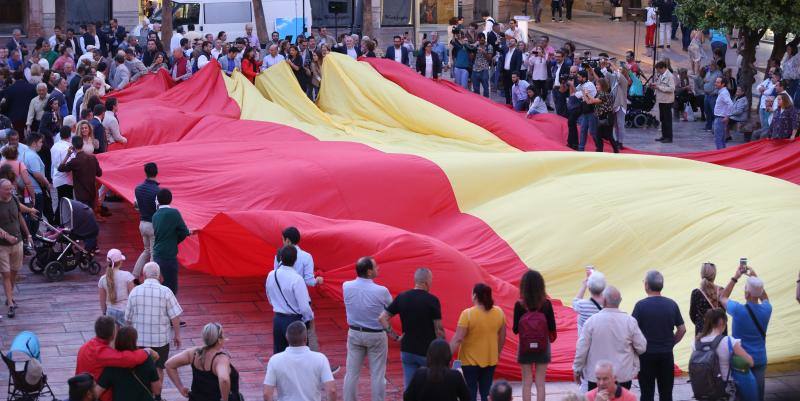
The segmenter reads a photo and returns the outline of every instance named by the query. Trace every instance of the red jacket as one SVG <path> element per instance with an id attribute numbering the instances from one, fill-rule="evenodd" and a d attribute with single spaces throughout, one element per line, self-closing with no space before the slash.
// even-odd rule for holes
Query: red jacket
<path id="1" fill-rule="evenodd" d="M 255 78 L 262 63 L 261 61 L 252 62 L 246 58 L 242 58 L 241 67 L 241 71 L 243 75 L 245 75 L 253 84 Z"/>
<path id="2" fill-rule="evenodd" d="M 91 374 L 95 381 L 98 380 L 104 369 L 108 367 L 133 368 L 143 363 L 150 356 L 145 350 L 127 351 L 119 351 L 110 347 L 108 341 L 95 337 L 82 345 L 78 352 L 75 374 L 86 372 Z M 110 390 L 103 393 L 100 399 L 103 401 L 111 401 L 112 397 L 112 393 Z"/>

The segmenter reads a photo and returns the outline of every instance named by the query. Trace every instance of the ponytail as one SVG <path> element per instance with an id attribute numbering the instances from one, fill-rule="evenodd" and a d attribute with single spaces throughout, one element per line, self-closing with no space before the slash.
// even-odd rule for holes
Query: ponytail
<path id="1" fill-rule="evenodd" d="M 719 292 L 717 286 L 713 283 L 716 275 L 716 266 L 712 263 L 703 263 L 701 270 L 701 277 L 700 290 L 704 293 L 712 308 L 716 309 L 721 307 L 719 299 Z"/>
<path id="2" fill-rule="evenodd" d="M 106 278 L 106 285 L 107 297 L 110 303 L 113 304 L 117 302 L 117 296 L 115 288 L 114 274 L 116 269 L 114 262 L 108 261 L 108 264 L 105 276 Z"/>

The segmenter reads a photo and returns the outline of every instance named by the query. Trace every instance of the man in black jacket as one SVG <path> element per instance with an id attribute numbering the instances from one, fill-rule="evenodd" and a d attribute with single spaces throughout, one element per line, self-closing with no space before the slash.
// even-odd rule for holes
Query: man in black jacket
<path id="1" fill-rule="evenodd" d="M 22 70 L 14 70 L 13 77 L 14 82 L 9 86 L 0 92 L 0 103 L 5 99 L 7 110 L 6 114 L 12 122 L 13 127 L 17 132 L 21 133 L 25 132 L 27 115 L 30 103 L 33 98 L 37 96 L 36 87 L 26 81 Z"/>
<path id="2" fill-rule="evenodd" d="M 408 49 L 404 46 L 402 46 L 402 38 L 396 35 L 393 39 L 393 46 L 388 47 L 383 58 L 395 60 L 407 66 L 410 66 L 409 55 Z"/>
<path id="3" fill-rule="evenodd" d="M 511 89 L 512 85 L 511 78 L 511 74 L 520 70 L 522 63 L 522 53 L 517 48 L 517 44 L 515 38 L 508 38 L 506 46 L 502 47 L 500 57 L 498 62 L 498 66 L 500 73 L 500 77 L 502 81 L 506 104 L 511 104 Z"/>

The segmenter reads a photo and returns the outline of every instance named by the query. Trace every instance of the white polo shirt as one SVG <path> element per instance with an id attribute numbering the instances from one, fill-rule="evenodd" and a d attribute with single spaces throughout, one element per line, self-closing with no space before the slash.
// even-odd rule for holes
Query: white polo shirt
<path id="1" fill-rule="evenodd" d="M 274 355 L 269 359 L 263 385 L 276 387 L 277 394 L 276 401 L 318 401 L 322 399 L 322 384 L 330 382 L 334 380 L 327 357 L 321 353 L 312 351 L 307 346 L 295 347 L 289 346 L 282 352 Z"/>

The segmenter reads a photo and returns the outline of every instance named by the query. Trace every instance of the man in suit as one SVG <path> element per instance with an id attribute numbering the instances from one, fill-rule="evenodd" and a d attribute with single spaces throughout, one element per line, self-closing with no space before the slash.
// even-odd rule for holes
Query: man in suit
<path id="1" fill-rule="evenodd" d="M 68 115 L 68 108 L 65 93 L 67 89 L 67 79 L 59 77 L 55 80 L 54 84 L 54 88 L 49 96 L 51 99 L 55 99 L 58 103 L 59 107 L 59 113 L 61 117 Z"/>
<path id="2" fill-rule="evenodd" d="M 93 128 L 93 133 L 99 144 L 98 148 L 93 153 L 97 154 L 106 152 L 108 143 L 105 131 L 105 127 L 103 126 L 102 121 L 105 115 L 106 109 L 104 104 L 97 104 L 92 111 L 93 116 L 90 123 Z"/>
<path id="3" fill-rule="evenodd" d="M 409 56 L 409 52 L 407 48 L 402 45 L 402 38 L 396 35 L 393 39 L 393 46 L 388 47 L 385 53 L 384 58 L 394 60 L 406 66 L 410 66 Z"/>
<path id="4" fill-rule="evenodd" d="M 73 28 L 68 28 L 66 32 L 65 40 L 64 41 L 65 45 L 70 47 L 75 51 L 73 56 L 76 60 L 83 54 L 82 50 L 80 46 L 79 39 L 75 36 L 75 32 Z"/>
<path id="5" fill-rule="evenodd" d="M 7 43 L 6 46 L 10 54 L 13 50 L 19 49 L 21 53 L 22 58 L 28 55 L 28 48 L 26 44 L 22 40 L 21 35 L 21 31 L 18 29 L 13 29 L 12 36 Z"/>
<path id="6" fill-rule="evenodd" d="M 569 74 L 571 63 L 568 59 L 565 58 L 563 50 L 560 49 L 555 51 L 555 58 L 550 63 L 548 71 L 548 75 L 549 85 L 552 89 L 552 94 L 556 113 L 563 117 L 567 117 L 567 109 L 566 100 L 568 96 L 568 92 L 564 90 L 569 88 L 561 88 L 564 80 Z"/>
<path id="7" fill-rule="evenodd" d="M 359 47 L 354 45 L 354 41 L 352 36 L 346 35 L 344 38 L 344 44 L 340 46 L 335 47 L 333 51 L 347 55 L 355 59 L 361 56 L 361 51 Z"/>
<path id="8" fill-rule="evenodd" d="M 116 18 L 112 18 L 110 21 L 110 28 L 108 41 L 109 45 L 109 49 L 111 53 L 115 53 L 119 46 L 120 45 L 125 42 L 126 36 L 126 32 L 124 27 L 119 25 Z"/>
<path id="9" fill-rule="evenodd" d="M 13 73 L 13 83 L 0 92 L 0 102 L 5 101 L 7 105 L 7 115 L 12 122 L 12 126 L 17 132 L 21 133 L 25 132 L 26 123 L 28 111 L 31 100 L 37 96 L 36 87 L 32 84 L 28 83 L 22 70 L 15 70 Z"/>
<path id="10" fill-rule="evenodd" d="M 99 36 L 97 34 L 95 25 L 90 22 L 87 26 L 87 30 L 79 39 L 80 46 L 82 54 L 88 52 L 88 46 L 92 45 L 96 48 L 100 48 L 100 44 L 101 45 Z"/>
<path id="11" fill-rule="evenodd" d="M 120 54 L 116 54 L 115 61 L 116 65 L 111 81 L 111 85 L 113 89 L 118 90 L 122 89 L 129 83 L 130 79 L 130 72 L 125 64 L 125 57 Z"/>
<path id="12" fill-rule="evenodd" d="M 516 39 L 508 38 L 506 46 L 502 47 L 499 62 L 500 75 L 503 85 L 506 104 L 511 104 L 511 89 L 512 85 L 511 75 L 515 72 L 519 72 L 522 62 L 522 53 L 517 48 Z"/>

